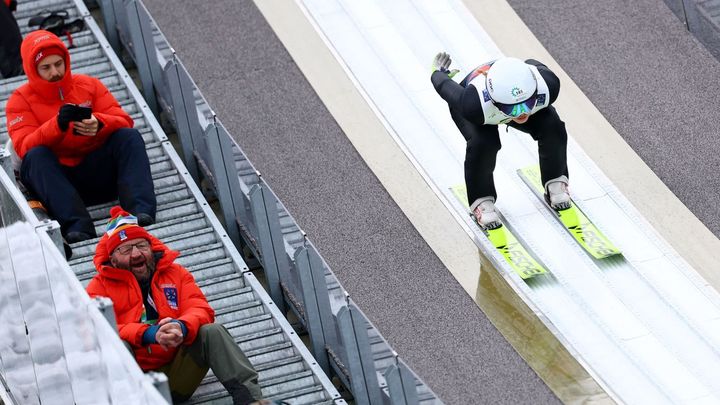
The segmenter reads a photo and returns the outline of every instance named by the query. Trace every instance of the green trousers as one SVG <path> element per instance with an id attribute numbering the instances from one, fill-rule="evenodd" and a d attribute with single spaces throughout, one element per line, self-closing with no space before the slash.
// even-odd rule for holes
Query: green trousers
<path id="1" fill-rule="evenodd" d="M 262 398 L 261 390 L 257 382 L 258 375 L 247 358 L 223 325 L 214 323 L 201 326 L 194 342 L 189 346 L 181 346 L 173 361 L 156 370 L 167 375 L 173 401 L 184 401 L 190 398 L 200 384 L 207 373 L 208 369 L 212 369 L 214 374 L 227 390 L 233 398 L 234 403 L 239 404 L 249 403 Z"/>

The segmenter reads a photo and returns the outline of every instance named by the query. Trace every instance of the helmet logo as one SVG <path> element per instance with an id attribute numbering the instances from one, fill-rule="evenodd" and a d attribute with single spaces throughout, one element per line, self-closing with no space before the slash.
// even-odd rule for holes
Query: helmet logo
<path id="1" fill-rule="evenodd" d="M 487 81 L 488 85 L 488 88 L 491 90 L 489 91 L 494 91 L 492 81 L 492 79 L 488 79 Z"/>
<path id="2" fill-rule="evenodd" d="M 518 87 L 513 87 L 511 90 L 511 95 L 514 97 L 518 97 L 524 94 L 524 92 Z"/>

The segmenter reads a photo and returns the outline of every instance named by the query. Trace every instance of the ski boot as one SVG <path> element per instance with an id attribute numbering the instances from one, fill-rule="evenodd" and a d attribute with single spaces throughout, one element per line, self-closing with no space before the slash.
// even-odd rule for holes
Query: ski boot
<path id="1" fill-rule="evenodd" d="M 474 201 L 470 208 L 473 215 L 478 225 L 482 228 L 487 230 L 499 228 L 502 224 L 500 220 L 494 204 L 495 199 L 491 196 L 480 198 Z"/>
<path id="2" fill-rule="evenodd" d="M 545 200 L 550 207 L 557 211 L 565 210 L 571 207 L 571 202 L 568 185 L 568 178 L 564 175 L 548 181 L 545 185 L 545 195 L 544 193 Z"/>

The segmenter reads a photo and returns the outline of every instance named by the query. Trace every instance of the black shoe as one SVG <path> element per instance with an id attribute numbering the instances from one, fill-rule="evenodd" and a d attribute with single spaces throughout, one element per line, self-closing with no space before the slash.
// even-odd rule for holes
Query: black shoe
<path id="1" fill-rule="evenodd" d="M 234 405 L 248 405 L 255 402 L 256 400 L 253 396 L 248 387 L 241 383 L 236 379 L 232 379 L 221 383 L 226 389 L 230 395 L 232 399 Z"/>
<path id="2" fill-rule="evenodd" d="M 87 240 L 91 239 L 95 236 L 92 236 L 86 233 L 82 232 L 68 232 L 66 236 L 65 237 L 66 242 L 70 244 L 76 243 Z"/>
<path id="3" fill-rule="evenodd" d="M 137 214 L 138 225 L 142 227 L 148 226 L 154 224 L 155 222 L 154 218 L 148 214 L 142 213 L 138 213 L 140 214 Z"/>

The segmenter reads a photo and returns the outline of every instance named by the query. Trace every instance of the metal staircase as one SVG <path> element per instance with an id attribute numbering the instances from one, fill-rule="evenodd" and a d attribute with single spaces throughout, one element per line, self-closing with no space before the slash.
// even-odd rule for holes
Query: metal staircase
<path id="1" fill-rule="evenodd" d="M 43 10 L 67 10 L 69 20 L 84 18 L 87 27 L 84 31 L 73 35 L 74 47 L 70 50 L 72 71 L 98 77 L 109 89 L 133 119 L 146 144 L 158 203 L 157 222 L 146 229 L 182 255 L 177 261 L 190 270 L 216 312 L 216 322 L 224 324 L 258 371 L 264 397 L 296 403 L 344 403 L 331 383 L 244 262 L 180 159 L 134 84 L 83 3 L 79 1 L 21 1 L 16 16 L 24 35 L 28 32 L 27 22 L 30 17 Z M 69 263 L 78 278 L 85 286 L 96 273 L 92 262 L 97 238 L 72 245 L 73 255 Z M 227 393 L 210 372 L 190 402 L 199 403 L 227 400 Z M 23 76 L 0 81 L 0 107 L 3 111 L 8 98 L 14 90 L 26 81 Z M 117 202 L 89 208 L 98 234 L 102 234 L 109 215 L 109 208 Z M 0 143 L 4 144 L 8 137 L 4 118 L 0 123 Z"/>

